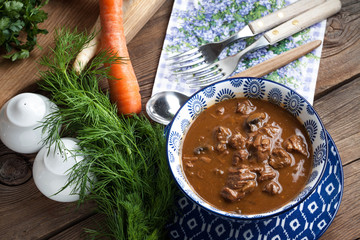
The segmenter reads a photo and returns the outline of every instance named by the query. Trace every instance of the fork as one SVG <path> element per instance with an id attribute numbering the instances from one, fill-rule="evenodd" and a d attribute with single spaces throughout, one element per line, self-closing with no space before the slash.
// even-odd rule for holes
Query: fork
<path id="1" fill-rule="evenodd" d="M 265 16 L 250 23 L 238 32 L 225 40 L 219 42 L 211 43 L 192 49 L 184 53 L 178 54 L 169 58 L 170 64 L 169 64 L 174 72 L 178 71 L 181 73 L 195 72 L 207 66 L 216 61 L 223 49 L 231 43 L 244 38 L 251 37 L 268 30 L 294 17 L 299 14 L 304 12 L 326 1 L 324 0 L 300 0 L 284 8 Z M 183 70 L 184 68 L 188 68 L 187 70 Z"/>
<path id="2" fill-rule="evenodd" d="M 223 80 L 229 77 L 236 69 L 241 58 L 247 53 L 264 47 L 270 45 L 272 45 L 316 23 L 331 16 L 336 13 L 341 9 L 341 4 L 340 0 L 327 0 L 322 4 L 317 6 L 274 28 L 270 30 L 253 43 L 240 52 L 234 55 L 225 58 L 209 65 L 196 72 L 192 73 L 184 74 L 183 80 L 185 80 L 189 87 L 194 88 L 203 87 L 215 82 Z"/>

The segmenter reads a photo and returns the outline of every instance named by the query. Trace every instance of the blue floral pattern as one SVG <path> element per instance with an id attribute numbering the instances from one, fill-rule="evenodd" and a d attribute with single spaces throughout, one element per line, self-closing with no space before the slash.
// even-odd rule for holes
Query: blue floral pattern
<path id="1" fill-rule="evenodd" d="M 304 104 L 305 101 L 296 93 L 293 91 L 291 91 L 286 94 L 284 101 L 284 108 L 291 112 L 294 116 L 299 116 L 302 110 L 303 110 Z"/>
<path id="2" fill-rule="evenodd" d="M 205 96 L 205 97 L 210 98 L 214 96 L 215 92 L 215 88 L 214 86 L 210 86 L 206 88 L 205 88 L 203 92 Z"/>
<path id="3" fill-rule="evenodd" d="M 174 155 L 170 152 L 168 154 L 168 159 L 172 164 L 175 160 Z"/>
<path id="4" fill-rule="evenodd" d="M 318 171 L 314 170 L 316 171 L 313 171 L 309 178 L 308 182 L 310 183 L 314 181 L 318 175 L 319 174 Z"/>
<path id="5" fill-rule="evenodd" d="M 247 79 L 244 84 L 244 93 L 245 97 L 249 98 L 253 98 L 262 99 L 264 96 L 265 91 L 265 87 L 263 81 L 260 79 Z"/>
<path id="6" fill-rule="evenodd" d="M 235 78 L 230 80 L 231 85 L 237 88 L 241 86 L 243 81 L 242 80 L 241 78 Z"/>
<path id="7" fill-rule="evenodd" d="M 169 140 L 169 144 L 170 146 L 174 151 L 178 152 L 180 144 L 181 136 L 178 132 L 174 131 L 172 131 L 171 133 L 170 131 Z"/>
<path id="8" fill-rule="evenodd" d="M 316 137 L 317 131 L 318 131 L 316 122 L 313 120 L 307 120 L 306 122 L 305 120 L 304 126 L 307 131 L 309 135 L 309 137 L 312 143 L 313 143 Z"/>
<path id="9" fill-rule="evenodd" d="M 313 109 L 312 110 L 311 106 L 308 105 L 306 108 L 307 112 L 311 115 L 314 115 L 315 113 Z"/>
<path id="10" fill-rule="evenodd" d="M 301 193 L 297 196 L 298 202 L 300 200 L 307 195 L 308 195 L 308 194 L 311 190 L 311 188 L 309 187 L 305 187 Z"/>
<path id="11" fill-rule="evenodd" d="M 283 0 L 275 1 L 253 0 L 244 1 L 236 0 L 228 0 L 224 1 L 212 0 L 198 0 L 200 1 L 188 2 L 189 6 L 187 11 L 178 10 L 173 12 L 174 17 L 185 23 L 180 27 L 172 27 L 166 39 L 169 43 L 165 49 L 168 52 L 183 52 L 210 42 L 217 42 L 239 31 L 249 23 L 255 19 L 266 15 L 284 6 L 289 4 L 289 1 Z M 311 37 L 307 29 L 299 34 L 300 38 L 291 37 L 280 42 L 273 46 L 257 50 L 246 55 L 240 63 L 236 72 L 240 72 L 261 62 L 269 59 L 279 54 L 309 41 Z M 303 73 L 292 70 L 298 67 L 301 61 L 297 60 L 277 70 L 273 73 L 268 75 L 267 78 L 283 83 L 287 82 L 297 86 L 301 84 L 297 80 Z M 222 52 L 219 58 L 221 59 L 227 56 L 236 54 L 241 49 L 254 40 L 247 40 L 243 39 L 236 42 Z"/>
<path id="12" fill-rule="evenodd" d="M 191 98 L 188 102 L 188 109 L 191 117 L 194 118 L 201 112 L 202 112 L 202 110 L 206 109 L 206 102 L 203 97 L 202 97 L 199 95 L 195 95 L 195 96 Z"/>
<path id="13" fill-rule="evenodd" d="M 184 119 L 182 120 L 181 121 L 181 129 L 184 134 L 186 130 L 190 123 L 189 120 L 185 119 Z"/>
<path id="14" fill-rule="evenodd" d="M 186 0 L 175 0 L 169 22 L 155 80 L 153 91 L 156 92 L 167 90 L 171 90 L 180 91 L 187 95 L 191 95 L 201 88 L 190 88 L 182 75 L 174 73 L 173 69 L 170 65 L 169 57 L 200 46 L 206 43 L 223 40 L 228 37 L 237 32 L 252 21 L 268 14 L 294 2 L 298 0 Z M 286 65 L 265 76 L 268 79 L 285 85 L 295 90 L 304 97 L 311 103 L 313 99 L 321 53 L 321 49 L 316 49 L 305 56 Z M 304 30 L 273 45 L 250 52 L 243 57 L 240 61 L 237 68 L 233 74 L 241 72 L 262 62 L 279 55 L 284 52 L 314 40 L 323 40 L 323 37 L 326 25 L 326 20 L 322 22 Z M 238 52 L 255 41 L 259 36 L 243 39 L 230 44 L 218 57 L 221 59 Z"/>
<path id="15" fill-rule="evenodd" d="M 327 146 L 324 144 L 319 145 L 315 150 L 314 153 L 314 165 L 315 167 L 319 165 L 325 161 L 327 156 Z"/>
<path id="16" fill-rule="evenodd" d="M 226 89 L 221 89 L 216 96 L 215 102 L 219 102 L 229 99 L 235 98 L 236 95 L 235 94 L 232 90 L 225 88 Z"/>
<path id="17" fill-rule="evenodd" d="M 320 132 L 320 138 L 321 140 L 325 140 L 325 133 L 322 129 Z"/>
<path id="18" fill-rule="evenodd" d="M 281 89 L 275 88 L 274 88 L 270 90 L 268 94 L 268 101 L 269 101 L 277 105 L 280 105 L 282 101 L 282 94 L 280 90 Z"/>

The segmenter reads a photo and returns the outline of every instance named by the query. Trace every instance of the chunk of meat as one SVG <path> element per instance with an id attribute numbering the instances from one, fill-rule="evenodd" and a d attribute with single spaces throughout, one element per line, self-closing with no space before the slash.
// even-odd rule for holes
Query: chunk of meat
<path id="1" fill-rule="evenodd" d="M 282 186 L 276 181 L 271 181 L 269 182 L 265 185 L 264 186 L 263 191 L 267 192 L 272 195 L 279 194 L 282 192 Z"/>
<path id="2" fill-rule="evenodd" d="M 248 169 L 230 168 L 229 169 L 229 174 L 226 183 L 226 185 L 232 189 L 240 189 L 244 187 L 247 183 L 247 181 L 256 179 L 256 174 L 252 172 Z"/>
<path id="3" fill-rule="evenodd" d="M 231 133 L 232 134 L 230 129 L 225 127 L 220 126 L 216 128 L 215 133 L 215 137 L 218 142 L 216 146 L 215 145 L 216 150 L 223 153 L 226 152 L 227 148 L 228 139 L 231 137 Z"/>
<path id="4" fill-rule="evenodd" d="M 220 193 L 221 196 L 226 200 L 231 201 L 229 202 L 234 202 L 244 197 L 245 195 L 245 193 L 236 191 L 237 190 L 229 189 L 231 188 L 224 186 L 226 187 L 223 187 Z"/>
<path id="5" fill-rule="evenodd" d="M 284 142 L 284 146 L 287 151 L 296 151 L 304 155 L 304 156 L 308 156 L 308 152 L 307 145 L 302 137 L 298 135 L 292 135 Z"/>
<path id="6" fill-rule="evenodd" d="M 218 143 L 215 148 L 217 148 L 215 149 L 219 152 L 223 152 L 222 153 L 227 151 L 227 144 L 223 143 Z"/>
<path id="7" fill-rule="evenodd" d="M 245 149 L 246 147 L 246 138 L 240 133 L 236 133 L 236 134 L 231 136 L 229 139 L 229 144 L 232 148 L 237 149 Z"/>
<path id="8" fill-rule="evenodd" d="M 246 122 L 252 132 L 254 132 L 258 130 L 259 128 L 263 127 L 263 126 L 268 120 L 269 119 L 268 114 L 267 114 L 264 112 L 255 112 L 257 113 L 253 113 L 248 117 Z"/>
<path id="9" fill-rule="evenodd" d="M 247 149 L 241 149 L 236 151 L 235 151 L 233 155 L 232 161 L 232 165 L 236 166 L 240 163 L 243 162 L 248 159 L 249 155 L 249 151 L 248 153 Z"/>
<path id="10" fill-rule="evenodd" d="M 219 141 L 221 143 L 227 143 L 229 138 L 230 138 L 231 134 L 232 134 L 230 129 L 225 127 L 219 126 L 220 127 L 216 128 L 215 132 L 215 136 L 218 142 Z"/>
<path id="11" fill-rule="evenodd" d="M 223 188 L 220 193 L 223 198 L 230 201 L 234 201 L 238 200 L 242 198 L 248 193 L 252 192 L 257 186 L 256 177 L 256 173 L 251 172 L 248 168 L 244 169 L 238 168 L 229 168 L 229 174 L 227 179 L 226 184 Z"/>
<path id="12" fill-rule="evenodd" d="M 255 106 L 248 100 L 240 102 L 237 103 L 236 113 L 240 113 L 244 115 L 247 115 L 256 110 L 256 106 Z"/>
<path id="13" fill-rule="evenodd" d="M 254 190 L 257 186 L 257 182 L 254 180 L 249 180 L 243 187 L 241 190 L 242 192 L 246 194 L 246 193 L 250 193 L 250 192 L 254 191 Z"/>
<path id="14" fill-rule="evenodd" d="M 272 123 L 265 123 L 262 129 L 269 137 L 273 138 L 277 138 L 281 137 L 282 132 L 282 128 L 274 122 Z"/>
<path id="15" fill-rule="evenodd" d="M 277 148 L 273 150 L 271 155 L 270 158 L 269 163 L 273 168 L 278 169 L 292 165 L 293 159 L 289 153 L 282 148 Z"/>
<path id="16" fill-rule="evenodd" d="M 249 171 L 255 172 L 259 174 L 260 174 L 261 170 L 262 172 L 264 168 L 264 164 L 259 164 L 261 165 L 253 165 L 249 167 L 247 167 L 251 170 Z"/>
<path id="17" fill-rule="evenodd" d="M 270 156 L 271 144 L 271 140 L 267 137 L 264 135 L 258 134 L 258 136 L 257 134 L 253 143 L 253 147 L 257 150 L 255 152 L 257 156 L 257 160 L 258 162 L 262 162 L 268 160 Z"/>
<path id="18" fill-rule="evenodd" d="M 276 171 L 269 165 L 267 164 L 266 163 L 260 172 L 259 181 L 264 181 L 272 179 L 274 179 L 277 175 Z"/>

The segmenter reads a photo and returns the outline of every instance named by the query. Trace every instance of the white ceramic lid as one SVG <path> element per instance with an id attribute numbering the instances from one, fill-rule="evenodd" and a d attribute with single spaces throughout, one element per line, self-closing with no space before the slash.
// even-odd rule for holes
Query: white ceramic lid
<path id="1" fill-rule="evenodd" d="M 44 163 L 46 168 L 51 172 L 57 175 L 67 175 L 68 171 L 79 161 L 83 160 L 83 156 L 79 156 L 76 151 L 80 149 L 78 145 L 76 140 L 72 138 L 62 138 L 62 144 L 59 146 L 52 145 L 50 148 L 48 153 L 44 155 Z M 61 149 L 58 148 L 61 147 Z"/>
<path id="2" fill-rule="evenodd" d="M 42 125 L 46 117 L 58 109 L 56 105 L 44 96 L 34 93 L 22 93 L 15 96 L 6 103 L 4 105 L 0 110 L 0 138 L 4 145 L 16 152 L 20 153 L 29 154 L 38 152 L 43 146 L 43 140 L 49 136 L 50 128 L 42 129 Z"/>
<path id="3" fill-rule="evenodd" d="M 20 127 L 28 127 L 33 126 L 41 122 L 44 117 L 46 113 L 46 105 L 43 99 L 39 95 L 30 93 L 22 93 L 9 100 L 8 105 L 6 109 L 6 113 L 9 121 L 16 125 Z"/>
<path id="4" fill-rule="evenodd" d="M 71 138 L 62 138 L 60 145 L 45 146 L 40 150 L 35 159 L 33 166 L 33 175 L 35 183 L 40 192 L 50 199 L 61 202 L 71 202 L 79 200 L 78 190 L 74 184 L 71 184 L 64 188 L 68 183 L 70 172 L 75 164 L 85 159 L 76 152 L 80 149 L 77 144 L 78 140 Z"/>

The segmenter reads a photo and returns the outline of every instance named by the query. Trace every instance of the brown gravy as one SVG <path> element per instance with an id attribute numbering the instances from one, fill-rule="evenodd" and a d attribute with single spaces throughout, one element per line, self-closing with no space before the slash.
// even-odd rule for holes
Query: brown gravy
<path id="1" fill-rule="evenodd" d="M 225 211 L 246 214 L 264 213 L 279 208 L 297 196 L 304 187 L 308 179 L 312 165 L 312 151 L 310 141 L 305 129 L 299 121 L 287 111 L 273 104 L 263 100 L 239 98 L 221 102 L 205 110 L 191 125 L 185 137 L 182 152 L 183 169 L 187 179 L 195 191 L 205 200 L 217 208 Z"/>

